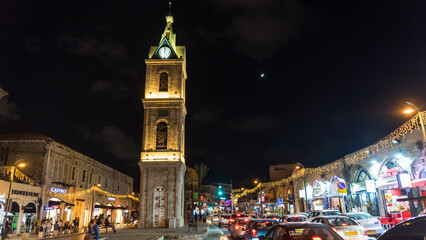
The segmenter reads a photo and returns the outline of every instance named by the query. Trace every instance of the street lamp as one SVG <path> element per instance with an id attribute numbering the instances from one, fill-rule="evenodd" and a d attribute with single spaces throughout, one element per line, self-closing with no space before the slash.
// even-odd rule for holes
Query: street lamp
<path id="1" fill-rule="evenodd" d="M 306 208 L 305 206 L 305 211 L 310 210 L 308 203 L 307 195 L 306 186 L 306 170 L 302 163 L 297 163 L 297 164 L 294 171 L 293 170 L 293 174 L 296 170 L 305 169 L 304 172 L 304 186 L 305 198 Z"/>
<path id="2" fill-rule="evenodd" d="M 419 116 L 420 124 L 421 126 L 424 139 L 425 143 L 426 141 L 426 136 L 424 122 L 420 109 L 415 105 L 412 103 L 407 101 L 406 103 L 410 106 L 414 108 L 415 109 L 410 108 L 406 109 L 403 113 L 408 114 L 413 113 L 411 112 L 417 111 L 417 113 Z"/>
<path id="3" fill-rule="evenodd" d="M 6 236 L 5 230 L 5 226 L 7 215 L 7 214 L 10 210 L 10 197 L 12 188 L 12 184 L 14 180 L 15 170 L 16 172 L 16 167 L 24 168 L 26 165 L 23 159 L 19 159 L 21 160 L 16 161 L 13 166 L 10 166 L 11 168 L 9 181 L 10 181 L 9 189 L 7 198 L 6 202 L 5 213 L 3 220 L 2 227 L 2 240 L 4 240 Z"/>

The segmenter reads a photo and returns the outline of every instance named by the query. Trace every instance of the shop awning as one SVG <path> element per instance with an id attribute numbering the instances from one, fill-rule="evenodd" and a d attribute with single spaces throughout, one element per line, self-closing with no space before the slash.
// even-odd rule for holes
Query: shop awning
<path id="1" fill-rule="evenodd" d="M 100 208 L 105 209 L 112 208 L 110 206 L 106 206 L 102 204 L 95 204 L 95 208 Z"/>
<path id="2" fill-rule="evenodd" d="M 126 207 L 116 207 L 116 209 L 123 209 L 123 210 L 128 208 Z"/>
<path id="3" fill-rule="evenodd" d="M 75 204 L 70 203 L 63 201 L 60 202 L 66 205 L 64 206 L 75 206 Z"/>
<path id="4" fill-rule="evenodd" d="M 58 206 L 62 203 L 59 201 L 49 201 L 48 204 L 48 206 Z"/>

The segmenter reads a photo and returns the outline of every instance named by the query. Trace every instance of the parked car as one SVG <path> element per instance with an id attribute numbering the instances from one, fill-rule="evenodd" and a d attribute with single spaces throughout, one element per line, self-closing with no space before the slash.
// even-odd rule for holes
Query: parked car
<path id="1" fill-rule="evenodd" d="M 415 217 L 400 223 L 388 230 L 382 235 L 377 240 L 401 240 L 399 239 L 406 240 L 422 240 L 426 239 L 426 216 L 421 216 L 419 217 Z"/>
<path id="2" fill-rule="evenodd" d="M 245 229 L 243 230 L 245 231 L 243 236 L 244 240 L 258 240 L 259 236 L 264 236 L 271 227 L 279 223 L 277 220 L 269 219 L 256 219 L 254 220 L 250 220 Z"/>
<path id="3" fill-rule="evenodd" d="M 237 218 L 235 221 L 235 222 L 229 229 L 230 234 L 233 239 L 241 238 L 244 234 L 245 231 L 243 230 L 247 225 L 250 220 L 250 218 L 246 217 L 242 217 L 244 218 Z"/>
<path id="4" fill-rule="evenodd" d="M 229 220 L 231 216 L 231 214 L 221 214 L 219 223 L 219 227 L 223 226 L 224 225 L 229 225 Z"/>
<path id="5" fill-rule="evenodd" d="M 370 214 L 361 212 L 356 212 L 358 213 L 346 213 L 341 215 L 347 216 L 359 223 L 362 227 L 363 226 L 368 236 L 372 236 L 377 237 L 381 235 L 384 231 L 384 230 L 378 218 L 376 217 L 371 216 Z"/>
<path id="6" fill-rule="evenodd" d="M 326 225 L 330 227 L 338 234 L 343 238 L 345 239 L 356 240 L 364 240 L 368 239 L 363 227 L 359 224 L 350 218 L 345 216 L 325 216 L 317 217 L 312 220 L 312 222 L 317 223 L 321 223 Z"/>
<path id="7" fill-rule="evenodd" d="M 275 225 L 267 232 L 265 236 L 260 236 L 258 240 L 343 240 L 343 238 L 334 232 L 331 228 L 324 224 L 312 223 L 304 222 L 306 223 L 290 223 Z"/>
<path id="8" fill-rule="evenodd" d="M 311 212 L 310 212 L 307 218 L 308 218 L 309 222 L 310 221 L 316 217 L 325 216 L 336 216 L 341 214 L 341 212 L 337 210 L 315 210 Z"/>
<path id="9" fill-rule="evenodd" d="M 247 215 L 240 213 L 234 213 L 236 214 L 232 214 L 229 219 L 229 224 L 234 224 L 234 223 L 237 217 L 238 218 L 243 217 L 247 217 Z"/>

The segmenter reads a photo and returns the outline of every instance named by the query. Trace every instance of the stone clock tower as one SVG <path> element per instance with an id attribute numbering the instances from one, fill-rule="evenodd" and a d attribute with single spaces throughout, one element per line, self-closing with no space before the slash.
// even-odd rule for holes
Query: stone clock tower
<path id="1" fill-rule="evenodd" d="M 142 100 L 144 108 L 143 133 L 141 160 L 139 164 L 141 173 L 140 212 L 139 227 L 143 228 L 156 227 L 179 227 L 184 225 L 184 175 L 186 170 L 184 149 L 185 135 L 185 118 L 186 114 L 185 97 L 185 88 L 187 76 L 186 67 L 186 46 L 176 46 L 176 35 L 172 30 L 173 17 L 170 12 L 166 17 L 167 23 L 158 46 L 151 46 L 148 57 L 145 61 L 146 69 L 145 94 Z"/>

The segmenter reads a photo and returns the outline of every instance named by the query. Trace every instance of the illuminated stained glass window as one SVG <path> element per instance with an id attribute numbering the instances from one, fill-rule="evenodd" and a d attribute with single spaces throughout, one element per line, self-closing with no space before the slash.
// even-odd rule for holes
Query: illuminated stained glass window
<path id="1" fill-rule="evenodd" d="M 163 91 L 167 92 L 168 90 L 168 74 L 164 72 L 160 74 L 159 89 L 160 92 L 164 92 Z"/>
<path id="2" fill-rule="evenodd" d="M 160 122 L 157 126 L 157 132 L 156 145 L 156 149 L 167 149 L 167 126 L 168 128 L 167 123 L 163 122 Z"/>
<path id="3" fill-rule="evenodd" d="M 357 180 L 357 182 L 365 182 L 365 180 L 371 180 L 371 178 L 369 174 L 363 169 L 362 168 L 358 175 Z"/>

